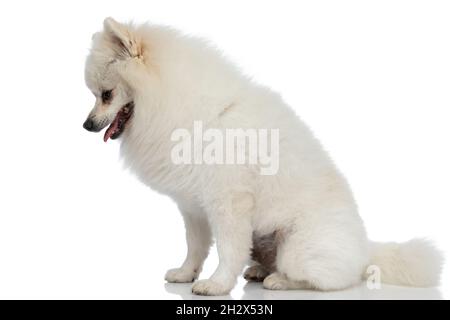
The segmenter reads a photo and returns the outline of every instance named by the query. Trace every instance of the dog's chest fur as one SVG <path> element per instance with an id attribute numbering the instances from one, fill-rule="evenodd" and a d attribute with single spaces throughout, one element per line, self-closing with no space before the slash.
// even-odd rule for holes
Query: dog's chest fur
<path id="1" fill-rule="evenodd" d="M 196 184 L 193 178 L 191 165 L 175 165 L 170 157 L 171 153 L 172 143 L 168 132 L 162 131 L 155 133 L 149 132 L 145 134 L 134 130 L 130 130 L 123 135 L 121 146 L 121 154 L 124 160 L 125 166 L 131 170 L 143 183 L 155 190 L 164 194 L 173 195 L 187 192 L 187 190 L 192 190 Z"/>

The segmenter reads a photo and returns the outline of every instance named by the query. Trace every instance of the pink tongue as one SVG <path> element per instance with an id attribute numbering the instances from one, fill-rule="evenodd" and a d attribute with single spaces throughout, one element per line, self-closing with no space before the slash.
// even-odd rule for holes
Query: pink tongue
<path id="1" fill-rule="evenodd" d="M 104 142 L 106 143 L 108 140 L 115 132 L 118 128 L 119 120 L 118 122 L 119 118 L 120 117 L 116 117 L 106 131 L 104 135 Z"/>

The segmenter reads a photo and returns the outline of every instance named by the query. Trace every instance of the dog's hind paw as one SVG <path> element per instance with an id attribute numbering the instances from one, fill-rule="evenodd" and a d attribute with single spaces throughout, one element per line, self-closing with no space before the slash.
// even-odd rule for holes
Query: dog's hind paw
<path id="1" fill-rule="evenodd" d="M 268 273 L 263 267 L 259 265 L 255 265 L 247 268 L 244 273 L 244 278 L 248 281 L 262 282 L 268 274 Z"/>
<path id="2" fill-rule="evenodd" d="M 263 282 L 263 288 L 271 290 L 309 290 L 314 288 L 307 282 L 305 281 L 295 281 L 291 280 L 284 275 L 278 272 L 274 272 L 265 278 Z"/>
<path id="3" fill-rule="evenodd" d="M 264 288 L 271 290 L 285 290 L 289 289 L 289 282 L 286 277 L 277 272 L 274 272 L 268 276 L 264 279 L 263 284 Z"/>

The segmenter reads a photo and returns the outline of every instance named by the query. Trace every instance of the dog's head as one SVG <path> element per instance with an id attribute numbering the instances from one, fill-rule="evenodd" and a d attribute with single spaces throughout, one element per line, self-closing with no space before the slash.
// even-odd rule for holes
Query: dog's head
<path id="1" fill-rule="evenodd" d="M 96 99 L 95 105 L 89 114 L 83 126 L 87 131 L 98 132 L 110 125 L 104 135 L 105 143 L 109 138 L 114 139 L 118 138 L 125 129 L 133 114 L 134 105 L 132 88 L 124 79 L 122 74 L 126 66 L 127 61 L 131 59 L 138 59 L 142 54 L 142 44 L 132 26 L 121 24 L 110 18 L 104 20 L 104 31 L 94 34 L 92 48 L 86 61 L 85 70 L 85 78 L 86 84 L 94 95 Z"/>

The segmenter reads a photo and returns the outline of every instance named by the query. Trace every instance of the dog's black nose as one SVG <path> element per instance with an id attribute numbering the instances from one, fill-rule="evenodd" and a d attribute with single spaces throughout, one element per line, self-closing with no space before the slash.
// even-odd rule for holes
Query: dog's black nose
<path id="1" fill-rule="evenodd" d="M 94 122 L 89 118 L 84 122 L 83 127 L 83 128 L 89 131 L 93 131 L 94 127 Z"/>

